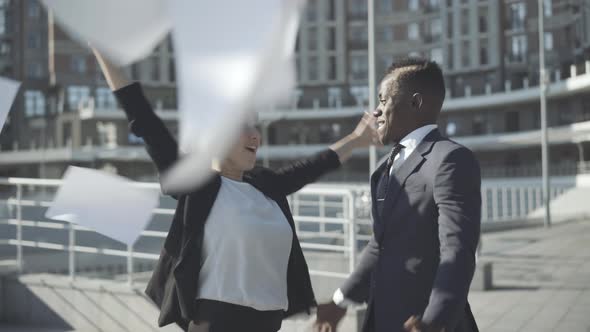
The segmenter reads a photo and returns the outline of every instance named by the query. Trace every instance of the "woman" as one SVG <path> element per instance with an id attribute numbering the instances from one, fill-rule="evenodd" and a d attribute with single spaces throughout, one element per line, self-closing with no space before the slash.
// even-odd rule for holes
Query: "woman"
<path id="1" fill-rule="evenodd" d="M 327 172 L 333 170 L 350 157 L 353 149 L 370 145 L 375 135 L 373 117 L 365 115 L 354 132 L 313 157 L 276 171 L 255 167 L 256 152 L 260 144 L 260 133 L 250 124 L 244 126 L 238 142 L 234 145 L 226 159 L 215 165 L 216 175 L 204 185 L 192 192 L 176 196 L 178 203 L 172 223 L 158 262 L 146 290 L 147 295 L 160 307 L 159 326 L 175 322 L 185 330 L 192 331 L 230 332 L 237 331 L 275 332 L 280 330 L 282 318 L 301 312 L 307 312 L 316 305 L 307 266 L 296 234 L 293 220 L 286 197 Z M 167 170 L 178 158 L 177 144 L 148 103 L 139 84 L 128 81 L 123 72 L 104 59 L 95 49 L 95 54 L 109 85 L 122 106 L 130 123 L 130 130 L 145 141 L 147 150 L 160 172 Z"/>

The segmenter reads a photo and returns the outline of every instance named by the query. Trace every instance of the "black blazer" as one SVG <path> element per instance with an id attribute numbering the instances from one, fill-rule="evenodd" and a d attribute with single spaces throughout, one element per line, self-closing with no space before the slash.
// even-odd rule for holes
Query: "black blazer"
<path id="1" fill-rule="evenodd" d="M 193 192 L 175 196 L 178 202 L 171 226 L 158 262 L 146 289 L 146 294 L 160 307 L 159 327 L 175 322 L 185 330 L 195 313 L 194 303 L 196 298 L 202 245 L 204 233 L 204 225 L 218 193 L 221 183 L 220 175 L 216 175 L 205 184 Z M 310 308 L 316 305 L 306 262 L 295 231 L 294 221 L 287 201 L 286 196 L 317 180 L 323 174 L 340 166 L 337 154 L 331 150 L 326 150 L 307 160 L 297 162 L 276 172 L 265 168 L 256 168 L 244 175 L 244 180 L 278 203 L 293 231 L 292 247 L 289 259 L 287 274 L 288 309 L 285 313 L 285 317 L 302 312 L 309 312 Z M 144 96 L 138 82 L 115 91 L 115 95 L 123 107 L 130 123 L 130 129 L 136 135 L 143 138 L 148 152 L 160 172 L 166 171 L 178 158 L 177 143 L 153 110 Z"/>
<path id="2" fill-rule="evenodd" d="M 377 202 L 376 191 L 377 184 L 386 167 L 382 164 L 371 177 L 371 188 L 373 204 L 374 237 L 363 251 L 357 268 L 340 288 L 345 297 L 358 302 L 368 302 L 368 310 L 364 330 L 380 332 L 403 331 L 403 324 L 411 315 L 419 315 L 426 322 L 445 327 L 445 331 L 478 331 L 467 301 L 468 290 L 474 273 L 476 248 L 479 239 L 481 216 L 480 169 L 476 159 L 470 150 L 440 135 L 437 129 L 426 136 L 404 163 L 391 176 L 383 202 Z M 376 204 L 384 204 L 380 216 Z"/>

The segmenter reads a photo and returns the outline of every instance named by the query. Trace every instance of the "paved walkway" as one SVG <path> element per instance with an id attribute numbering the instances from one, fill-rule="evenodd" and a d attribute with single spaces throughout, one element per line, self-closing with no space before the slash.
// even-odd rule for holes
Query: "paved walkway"
<path id="1" fill-rule="evenodd" d="M 493 290 L 484 292 L 470 292 L 470 302 L 481 331 L 489 332 L 526 331 L 536 332 L 555 331 L 590 332 L 590 221 L 557 225 L 550 229 L 536 228 L 486 234 L 483 239 L 483 260 L 493 262 Z"/>
<path id="2" fill-rule="evenodd" d="M 482 261 L 491 261 L 493 265 L 494 288 L 490 291 L 470 293 L 470 302 L 481 332 L 540 332 L 549 331 L 590 332 L 590 221 L 574 222 L 557 225 L 550 229 L 534 228 L 484 234 Z M 304 320 L 290 325 L 284 323 L 284 331 L 307 331 L 311 321 Z M 32 330 L 25 327 L 13 327 L 3 326 L 0 322 L 0 332 L 33 331 L 48 332 L 56 330 Z M 352 324 L 344 325 L 340 331 L 356 331 Z"/>

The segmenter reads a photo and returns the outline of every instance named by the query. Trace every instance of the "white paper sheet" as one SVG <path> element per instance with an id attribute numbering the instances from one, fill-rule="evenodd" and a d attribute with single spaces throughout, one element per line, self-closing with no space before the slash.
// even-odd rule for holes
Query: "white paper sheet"
<path id="1" fill-rule="evenodd" d="M 132 246 L 145 228 L 151 217 L 153 209 L 159 205 L 159 190 L 138 187 L 125 178 L 96 170 L 70 166 L 64 174 L 63 183 L 60 187 L 51 206 L 44 215 L 48 218 L 74 223 L 84 226 L 104 235 Z"/>
<path id="2" fill-rule="evenodd" d="M 21 83 L 7 78 L 0 77 L 0 132 L 1 132 L 7 117 L 17 93 Z"/>
<path id="3" fill-rule="evenodd" d="M 175 45 L 179 83 L 180 149 L 189 154 L 174 166 L 161 180 L 165 191 L 180 191 L 192 189 L 210 175 L 211 159 L 222 159 L 238 136 L 245 118 L 258 107 L 267 106 L 287 99 L 295 83 L 293 54 L 302 0 L 255 0 L 247 1 L 225 0 L 208 1 L 176 0 L 171 3 L 171 16 L 174 22 L 173 33 Z"/>
<path id="4" fill-rule="evenodd" d="M 111 60 L 118 65 L 126 65 L 143 58 L 151 53 L 154 48 L 165 36 L 171 28 L 171 24 L 167 10 L 168 3 L 164 0 L 80 0 L 75 1 L 69 0 L 42 0 L 46 7 L 51 10 L 56 20 L 69 35 L 84 45 L 88 42 L 101 51 Z"/>

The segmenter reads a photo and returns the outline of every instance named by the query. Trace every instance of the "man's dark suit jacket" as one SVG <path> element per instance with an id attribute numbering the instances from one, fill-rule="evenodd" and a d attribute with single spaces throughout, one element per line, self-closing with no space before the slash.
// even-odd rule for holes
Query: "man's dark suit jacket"
<path id="1" fill-rule="evenodd" d="M 160 308 L 159 327 L 175 322 L 185 330 L 196 313 L 195 304 L 205 223 L 218 193 L 221 183 L 220 175 L 216 175 L 204 185 L 193 192 L 174 196 L 179 201 L 157 265 L 147 286 L 146 293 Z M 316 305 L 307 265 L 295 230 L 294 221 L 287 201 L 286 196 L 317 180 L 323 174 L 340 166 L 340 162 L 336 153 L 331 150 L 326 150 L 308 159 L 294 163 L 275 172 L 264 168 L 257 168 L 244 174 L 244 181 L 251 184 L 267 196 L 276 201 L 289 223 L 293 231 L 293 237 L 287 272 L 288 309 L 285 313 L 285 317 L 302 312 L 310 313 L 310 308 Z M 139 84 L 135 83 L 114 92 L 123 107 L 130 123 L 130 129 L 136 135 L 143 138 L 148 152 L 161 174 L 178 159 L 178 149 L 176 141 L 153 111 L 143 94 Z"/>
<path id="2" fill-rule="evenodd" d="M 456 331 L 477 331 L 467 300 L 468 291 L 474 273 L 476 249 L 479 239 L 481 216 L 480 170 L 477 160 L 469 149 L 441 136 L 438 130 L 432 130 L 408 158 L 390 176 L 382 212 L 378 215 L 376 191 L 377 184 L 386 167 L 382 164 L 371 177 L 371 187 L 373 203 L 374 236 L 361 255 L 358 266 L 342 286 L 341 291 L 346 298 L 359 302 L 368 302 L 367 317 L 363 330 L 380 332 L 403 331 L 403 323 L 412 315 L 420 315 L 424 322 L 445 327 L 447 332 Z"/>

